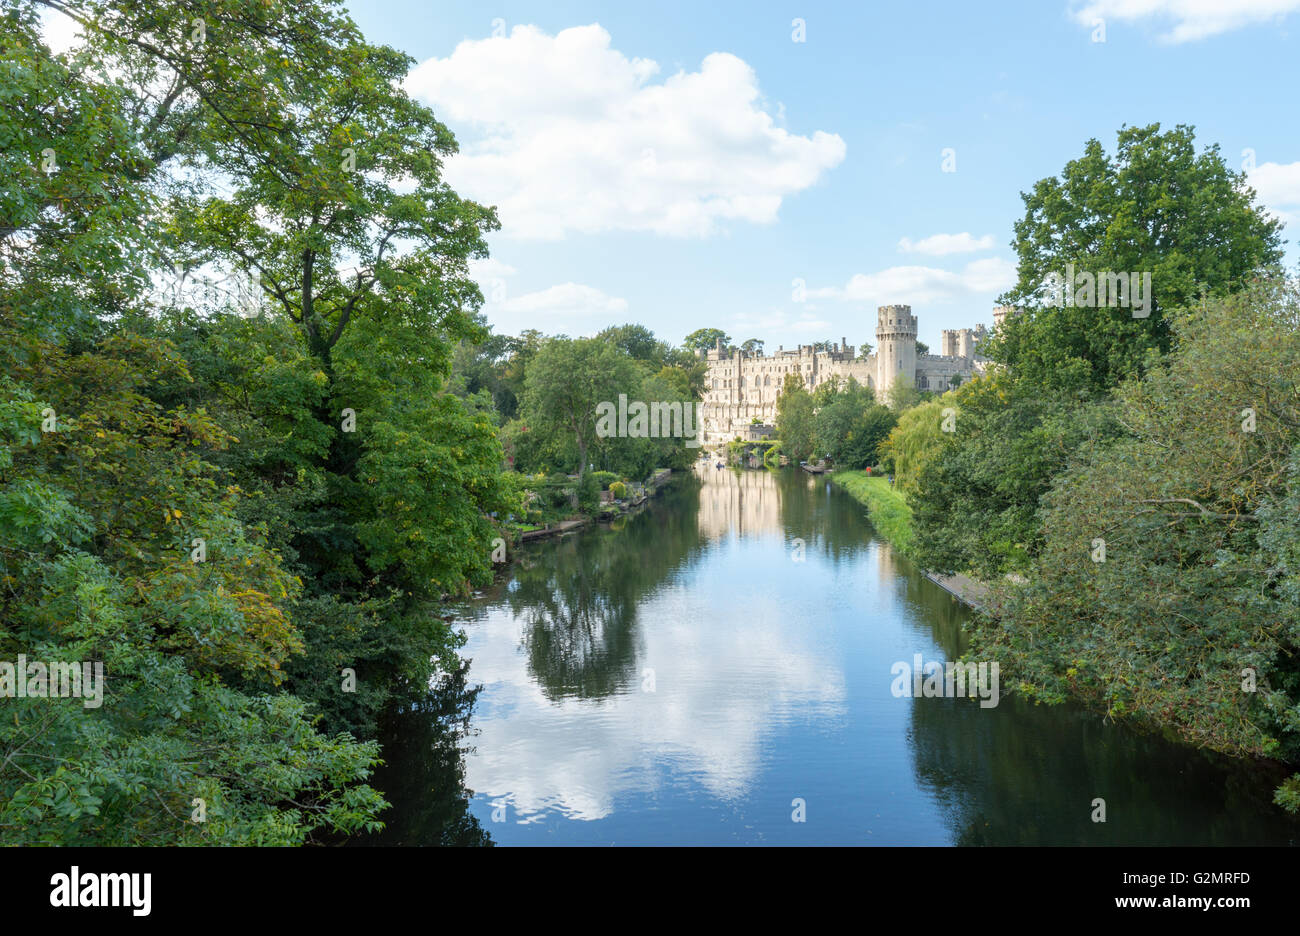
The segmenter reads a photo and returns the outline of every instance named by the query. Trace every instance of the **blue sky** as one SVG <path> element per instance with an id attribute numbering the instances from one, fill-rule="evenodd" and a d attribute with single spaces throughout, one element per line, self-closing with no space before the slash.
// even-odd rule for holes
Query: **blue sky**
<path id="1" fill-rule="evenodd" d="M 489 301 L 484 308 L 495 331 L 591 334 L 608 324 L 638 321 L 674 343 L 696 327 L 720 326 L 736 340 L 763 338 L 770 349 L 827 338 L 874 339 L 876 305 L 909 302 L 920 318 L 920 338 L 937 348 L 939 329 L 991 322 L 992 301 L 1013 274 L 1012 224 L 1021 214 L 1020 192 L 1078 155 L 1091 136 L 1111 150 L 1122 124 L 1194 124 L 1200 144 L 1216 143 L 1235 169 L 1255 153 L 1252 180 L 1266 205 L 1287 219 L 1290 264 L 1300 219 L 1300 140 L 1293 121 L 1300 0 L 1046 0 L 1000 3 L 718 3 L 452 2 L 351 0 L 348 8 L 368 38 L 401 48 L 420 61 L 407 86 L 454 130 L 463 148 L 446 173 L 461 193 L 499 207 L 503 229 L 491 237 L 493 259 L 476 270 Z M 805 42 L 793 41 L 801 19 Z"/>

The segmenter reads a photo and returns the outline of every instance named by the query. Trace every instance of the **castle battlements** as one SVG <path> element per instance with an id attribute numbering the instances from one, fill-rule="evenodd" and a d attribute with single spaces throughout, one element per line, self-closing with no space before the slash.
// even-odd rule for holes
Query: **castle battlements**
<path id="1" fill-rule="evenodd" d="M 780 345 L 774 354 L 752 353 L 722 347 L 721 341 L 702 355 L 708 363 L 702 413 L 704 444 L 720 444 L 743 434 L 755 420 L 774 426 L 777 398 L 788 374 L 797 374 L 810 391 L 831 379 L 852 380 L 874 391 L 882 403 L 900 377 L 905 385 L 940 392 L 949 389 L 955 377 L 964 380 L 984 370 L 985 362 L 978 349 L 990 334 L 985 326 L 942 331 L 940 353 L 916 353 L 918 321 L 908 305 L 885 305 L 877 308 L 876 347 L 874 353 L 859 358 L 845 336 L 829 350 L 814 350 L 814 345 L 801 345 L 789 350 Z"/>

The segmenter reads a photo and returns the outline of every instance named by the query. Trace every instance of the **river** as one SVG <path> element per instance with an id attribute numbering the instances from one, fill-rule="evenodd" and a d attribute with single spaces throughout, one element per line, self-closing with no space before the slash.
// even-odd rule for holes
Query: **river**
<path id="1" fill-rule="evenodd" d="M 643 512 L 622 522 L 524 548 L 512 570 L 497 586 L 452 610 L 466 634 L 468 667 L 387 723 L 386 765 L 374 782 L 394 802 L 376 844 L 829 844 L 940 845 L 1296 844 L 1300 827 L 1270 802 L 1279 770 L 1209 754 L 1069 706 L 1036 706 L 1004 694 L 994 708 L 970 698 L 896 698 L 894 664 L 951 659 L 960 653 L 968 611 L 877 536 L 859 504 L 825 480 L 793 470 L 737 472 L 706 466 L 681 476 Z"/>

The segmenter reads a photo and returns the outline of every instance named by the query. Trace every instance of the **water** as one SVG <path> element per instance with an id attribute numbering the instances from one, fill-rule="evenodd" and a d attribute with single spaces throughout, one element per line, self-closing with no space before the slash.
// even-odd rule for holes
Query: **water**
<path id="1" fill-rule="evenodd" d="M 993 709 L 969 699 L 895 698 L 890 690 L 894 662 L 950 659 L 962 651 L 962 625 L 969 613 L 876 535 L 858 504 L 828 482 L 795 471 L 738 473 L 709 466 L 681 479 L 647 509 L 615 529 L 602 528 L 529 547 L 505 583 L 455 611 L 468 636 L 468 671 L 389 723 L 388 767 L 375 780 L 395 804 L 380 843 L 539 844 L 1295 844 L 1300 826 L 1270 803 L 1278 769 L 1213 756 L 1072 708 L 1037 706 L 1006 697 Z M 1106 823 L 1092 822 L 1095 798 L 1106 800 Z"/>

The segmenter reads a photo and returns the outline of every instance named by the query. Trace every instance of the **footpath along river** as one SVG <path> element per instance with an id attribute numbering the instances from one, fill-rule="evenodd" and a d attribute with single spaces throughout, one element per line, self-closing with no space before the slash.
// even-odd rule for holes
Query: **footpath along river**
<path id="1" fill-rule="evenodd" d="M 377 843 L 620 844 L 818 844 L 939 845 L 1297 844 L 1300 825 L 1270 803 L 1280 773 L 1268 766 L 1230 760 L 1111 723 L 1072 706 L 1036 706 L 1004 694 L 995 708 L 971 699 L 895 697 L 894 664 L 953 659 L 961 650 L 961 626 L 970 612 L 878 537 L 858 504 L 824 479 L 792 470 L 734 472 L 707 465 L 688 473 L 620 529 L 598 528 L 522 549 L 519 562 L 498 586 L 454 609 L 470 663 L 463 676 L 389 720 L 385 767 L 374 782 L 394 802 Z M 1096 798 L 1106 802 L 1106 822 L 1092 821 Z"/>

